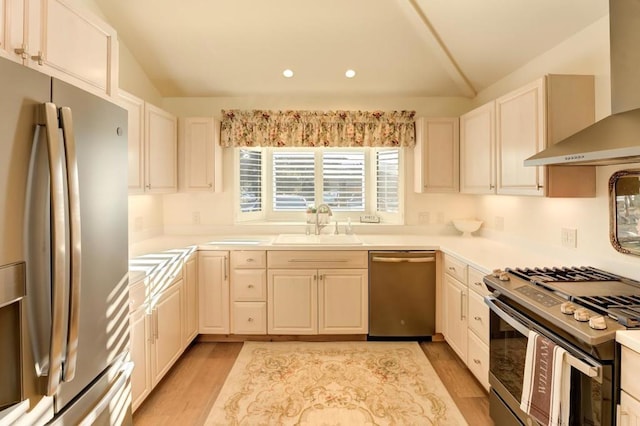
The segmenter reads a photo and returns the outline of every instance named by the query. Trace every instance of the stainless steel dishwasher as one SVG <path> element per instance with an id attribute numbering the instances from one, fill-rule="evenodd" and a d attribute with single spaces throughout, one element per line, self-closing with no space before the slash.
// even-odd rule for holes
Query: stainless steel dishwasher
<path id="1" fill-rule="evenodd" d="M 436 276 L 436 257 L 434 251 L 370 251 L 369 256 L 369 340 L 376 340 L 398 338 L 426 338 L 435 334 L 435 298 Z"/>

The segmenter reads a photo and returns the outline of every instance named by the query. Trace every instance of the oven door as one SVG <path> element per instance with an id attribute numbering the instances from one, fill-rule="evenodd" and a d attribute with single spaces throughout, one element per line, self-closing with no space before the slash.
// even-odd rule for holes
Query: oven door
<path id="1" fill-rule="evenodd" d="M 490 349 L 489 377 L 492 390 L 490 412 L 496 424 L 537 424 L 535 420 L 522 411 L 520 407 L 523 385 L 526 353 L 529 331 L 534 330 L 548 338 L 565 349 L 569 354 L 567 360 L 572 366 L 571 373 L 571 402 L 570 425 L 598 425 L 609 426 L 613 424 L 612 394 L 614 389 L 611 380 L 612 368 L 597 361 L 549 330 L 541 326 L 494 296 L 485 296 L 485 301 L 490 308 Z"/>

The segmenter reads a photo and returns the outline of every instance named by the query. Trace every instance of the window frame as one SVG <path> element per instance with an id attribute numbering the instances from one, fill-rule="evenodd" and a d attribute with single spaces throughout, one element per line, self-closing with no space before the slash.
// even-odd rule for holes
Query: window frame
<path id="1" fill-rule="evenodd" d="M 348 217 L 355 222 L 359 221 L 359 216 L 367 214 L 374 214 L 380 217 L 381 223 L 404 224 L 405 187 L 404 166 L 405 148 L 400 147 L 394 148 L 385 147 L 375 148 L 368 147 L 360 148 L 304 148 L 240 147 L 234 149 L 234 175 L 235 179 L 234 196 L 235 221 L 239 223 L 256 222 L 283 222 L 306 223 L 306 211 L 273 211 L 273 153 L 280 151 L 314 151 L 315 183 L 314 189 L 316 200 L 322 198 L 323 175 L 316 172 L 322 169 L 322 158 L 323 152 L 332 151 L 345 151 L 360 152 L 364 151 L 365 211 L 333 211 L 332 221 L 346 221 Z M 377 210 L 376 152 L 381 151 L 398 149 L 398 212 L 394 213 Z M 240 207 L 240 172 L 239 163 L 241 150 L 253 150 L 261 152 L 262 176 L 261 194 L 262 210 L 254 212 L 241 212 Z M 320 203 L 316 201 L 316 208 Z"/>

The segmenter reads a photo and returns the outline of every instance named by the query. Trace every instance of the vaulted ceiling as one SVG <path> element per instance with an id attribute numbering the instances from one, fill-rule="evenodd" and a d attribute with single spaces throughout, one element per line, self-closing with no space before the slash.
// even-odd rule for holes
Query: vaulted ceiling
<path id="1" fill-rule="evenodd" d="M 95 0 L 119 35 L 163 96 L 331 95 L 464 96 L 470 97 L 607 14 L 607 0 L 179 0 Z M 347 69 L 356 70 L 356 77 L 349 79 L 344 77 Z M 282 77 L 283 69 L 294 70 L 293 78 Z"/>

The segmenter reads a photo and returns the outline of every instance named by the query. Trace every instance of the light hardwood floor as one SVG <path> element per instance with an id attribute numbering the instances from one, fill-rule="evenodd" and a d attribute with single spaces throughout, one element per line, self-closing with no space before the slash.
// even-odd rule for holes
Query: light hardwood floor
<path id="1" fill-rule="evenodd" d="M 173 368 L 134 414 L 133 420 L 135 426 L 192 425 L 202 425 L 206 418 L 222 386 L 242 347 L 242 343 L 231 342 L 219 343 L 198 342 L 193 344 L 183 355 Z M 424 342 L 420 345 L 462 413 L 470 425 L 493 425 L 488 414 L 488 398 L 485 391 L 462 362 L 445 342 Z"/>

